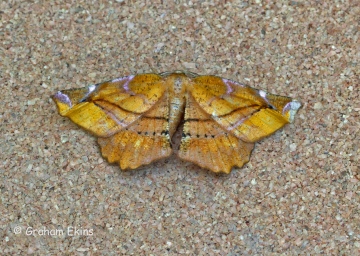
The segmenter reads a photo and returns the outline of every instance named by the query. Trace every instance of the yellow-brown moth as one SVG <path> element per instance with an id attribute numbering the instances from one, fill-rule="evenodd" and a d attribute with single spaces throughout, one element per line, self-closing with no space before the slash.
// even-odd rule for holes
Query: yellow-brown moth
<path id="1" fill-rule="evenodd" d="M 202 76 L 186 71 L 176 71 L 157 74 L 141 74 L 122 77 L 106 82 L 81 88 L 60 91 L 52 97 L 57 105 L 60 115 L 68 117 L 75 123 L 98 137 L 98 141 L 102 154 L 110 163 L 117 162 L 122 170 L 135 168 L 172 155 L 172 138 L 180 125 L 182 125 L 182 134 L 180 143 L 177 153 L 179 158 L 189 161 L 214 172 L 230 173 L 233 166 L 241 167 L 248 161 L 255 142 L 273 133 L 288 123 L 292 122 L 297 111 L 301 106 L 300 102 L 288 97 L 274 95 L 230 80 L 215 76 Z"/>

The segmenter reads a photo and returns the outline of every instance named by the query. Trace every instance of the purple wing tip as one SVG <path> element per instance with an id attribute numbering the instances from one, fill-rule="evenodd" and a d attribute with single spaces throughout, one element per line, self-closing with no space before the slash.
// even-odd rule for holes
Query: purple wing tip
<path id="1" fill-rule="evenodd" d="M 289 122 L 292 123 L 294 121 L 295 115 L 301 106 L 301 103 L 299 101 L 295 100 L 292 101 L 286 104 L 283 110 L 283 113 L 289 112 Z"/>
<path id="2" fill-rule="evenodd" d="M 68 97 L 69 96 L 65 94 L 60 91 L 59 91 L 52 97 L 58 101 L 66 104 L 70 107 L 72 106 L 72 104 L 70 98 Z"/>

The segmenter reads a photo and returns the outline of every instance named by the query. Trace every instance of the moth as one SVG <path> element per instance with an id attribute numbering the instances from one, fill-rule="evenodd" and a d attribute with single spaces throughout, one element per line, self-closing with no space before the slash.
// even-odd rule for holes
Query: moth
<path id="1" fill-rule="evenodd" d="M 58 91 L 52 98 L 56 104 L 60 115 L 69 118 L 75 123 L 97 137 L 101 150 L 102 156 L 112 163 L 117 162 L 122 170 L 133 169 L 149 164 L 156 160 L 170 156 L 173 152 L 174 143 L 173 139 L 178 127 L 182 128 L 181 139 L 176 148 L 178 157 L 216 173 L 230 173 L 233 166 L 241 167 L 248 162 L 255 142 L 263 139 L 294 120 L 294 116 L 301 106 L 300 102 L 289 97 L 274 95 L 221 77 L 209 75 L 202 76 L 186 71 L 175 71 L 157 74 L 151 73 L 126 76 L 98 84 L 92 85 L 83 88 Z"/>

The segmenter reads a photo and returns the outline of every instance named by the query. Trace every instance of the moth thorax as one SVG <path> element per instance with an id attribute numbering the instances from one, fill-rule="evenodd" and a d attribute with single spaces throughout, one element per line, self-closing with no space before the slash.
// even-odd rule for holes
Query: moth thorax
<path id="1" fill-rule="evenodd" d="M 174 94 L 177 95 L 182 94 L 182 92 L 183 92 L 185 88 L 184 77 L 181 77 L 179 76 L 174 79 L 173 88 Z"/>

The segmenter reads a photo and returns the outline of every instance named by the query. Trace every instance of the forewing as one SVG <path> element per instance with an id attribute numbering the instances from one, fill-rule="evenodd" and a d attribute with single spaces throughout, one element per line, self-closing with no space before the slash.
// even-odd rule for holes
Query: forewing
<path id="1" fill-rule="evenodd" d="M 213 76 L 200 76 L 193 79 L 193 85 L 190 90 L 194 99 L 199 105 L 212 119 L 228 132 L 240 139 L 246 142 L 255 142 L 271 134 L 293 120 L 295 114 L 301 105 L 299 102 L 288 97 L 274 95 L 228 80 Z"/>
<path id="2" fill-rule="evenodd" d="M 99 137 L 108 137 L 125 128 L 136 121 L 156 104 L 164 94 L 165 90 L 161 77 L 155 74 L 142 74 L 144 75 L 129 76 L 96 85 L 92 85 L 84 88 L 60 91 L 51 98 L 56 102 L 60 115 L 68 117 L 75 123 Z"/>

